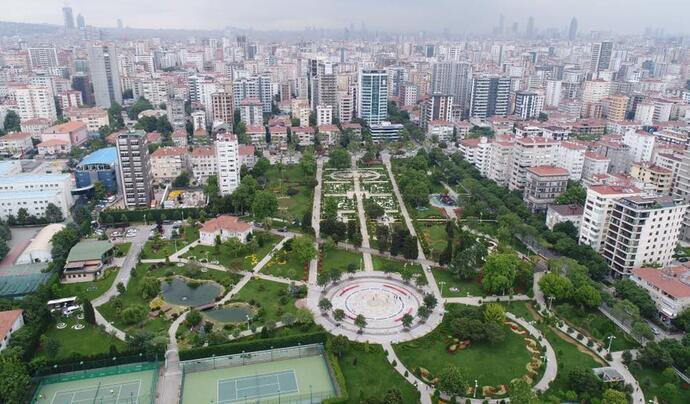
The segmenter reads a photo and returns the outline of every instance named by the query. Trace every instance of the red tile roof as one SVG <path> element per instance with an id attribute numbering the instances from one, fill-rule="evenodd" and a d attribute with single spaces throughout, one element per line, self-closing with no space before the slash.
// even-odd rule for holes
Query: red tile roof
<path id="1" fill-rule="evenodd" d="M 68 133 L 87 128 L 86 127 L 86 124 L 82 122 L 78 121 L 70 121 L 65 123 L 64 123 L 47 128 L 46 131 L 48 133 Z"/>
<path id="2" fill-rule="evenodd" d="M 569 170 L 560 167 L 550 166 L 535 166 L 527 169 L 528 171 L 533 174 L 540 176 L 569 176 Z"/>
<path id="3" fill-rule="evenodd" d="M 657 268 L 633 268 L 632 274 L 644 280 L 654 286 L 674 297 L 679 298 L 690 297 L 690 285 L 686 282 L 690 282 L 690 268 L 683 265 L 667 267 L 661 269 Z"/>
<path id="4" fill-rule="evenodd" d="M 255 146 L 251 145 L 240 145 L 239 148 L 239 155 L 244 156 L 254 155 L 255 151 Z"/>
<path id="5" fill-rule="evenodd" d="M 186 147 L 162 147 L 157 149 L 153 152 L 151 156 L 154 157 L 181 156 L 187 154 L 188 151 Z"/>
<path id="6" fill-rule="evenodd" d="M 0 312 L 0 341 L 6 337 L 15 321 L 23 314 L 23 309 L 16 309 L 12 310 L 4 311 Z"/>
<path id="7" fill-rule="evenodd" d="M 192 156 L 211 156 L 215 155 L 215 146 L 201 146 L 199 147 L 195 147 L 192 151 Z"/>
<path id="8" fill-rule="evenodd" d="M 209 233 L 213 233 L 220 230 L 224 230 L 232 232 L 244 232 L 252 228 L 251 224 L 241 221 L 238 217 L 227 215 L 223 215 L 216 218 L 209 220 L 204 224 L 200 230 L 200 232 Z"/>

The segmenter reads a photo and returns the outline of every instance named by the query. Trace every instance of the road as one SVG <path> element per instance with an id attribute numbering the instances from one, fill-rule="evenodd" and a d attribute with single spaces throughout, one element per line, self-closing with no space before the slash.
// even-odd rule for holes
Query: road
<path id="1" fill-rule="evenodd" d="M 354 187 L 354 193 L 357 204 L 357 211 L 360 227 L 360 231 L 362 238 L 362 246 L 365 250 L 370 248 L 368 231 L 367 226 L 367 222 L 364 209 L 363 202 L 364 195 L 361 189 L 359 174 L 357 166 L 357 161 L 355 156 L 351 156 L 351 167 L 353 171 Z M 374 271 L 371 254 L 367 252 L 362 252 L 363 257 L 364 269 L 365 271 L 370 272 Z"/>

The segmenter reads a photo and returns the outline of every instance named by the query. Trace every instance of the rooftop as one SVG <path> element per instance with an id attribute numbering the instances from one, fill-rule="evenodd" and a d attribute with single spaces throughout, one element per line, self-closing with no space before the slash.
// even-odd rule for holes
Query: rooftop
<path id="1" fill-rule="evenodd" d="M 527 169 L 532 174 L 539 176 L 569 176 L 569 171 L 564 168 L 552 166 L 535 166 Z"/>
<path id="2" fill-rule="evenodd" d="M 0 185 L 17 184 L 24 184 L 47 183 L 62 182 L 71 179 L 71 174 L 23 174 L 10 177 L 0 177 Z"/>
<path id="3" fill-rule="evenodd" d="M 0 312 L 0 339 L 4 340 L 7 335 L 15 322 L 22 315 L 23 311 L 22 309 L 17 309 L 13 310 L 5 311 Z"/>
<path id="4" fill-rule="evenodd" d="M 46 132 L 53 133 L 67 133 L 87 128 L 83 122 L 77 121 L 71 121 L 65 123 L 59 124 L 46 129 Z"/>
<path id="5" fill-rule="evenodd" d="M 66 261 L 67 263 L 76 261 L 99 260 L 105 253 L 113 248 L 113 244 L 109 241 L 105 240 L 86 239 L 76 244 L 70 251 Z"/>
<path id="6" fill-rule="evenodd" d="M 690 297 L 690 268 L 684 265 L 672 266 L 662 268 L 633 268 L 632 275 L 644 280 L 654 286 L 674 297 L 681 298 Z"/>
<path id="7" fill-rule="evenodd" d="M 26 132 L 13 132 L 15 133 L 10 133 L 6 135 L 1 137 L 0 139 L 7 141 L 10 140 L 23 140 L 31 137 L 31 134 Z"/>
<path id="8" fill-rule="evenodd" d="M 180 156 L 184 155 L 188 153 L 187 147 L 162 147 L 157 149 L 153 152 L 151 156 L 155 158 L 156 157 L 161 157 Z"/>
<path id="9" fill-rule="evenodd" d="M 568 205 L 550 205 L 548 208 L 549 211 L 553 211 L 557 213 L 561 216 L 581 216 L 583 213 L 583 207 L 579 205 L 575 204 Z"/>
<path id="10" fill-rule="evenodd" d="M 102 164 L 113 165 L 117 164 L 118 160 L 117 151 L 116 147 L 107 147 L 95 151 L 84 157 L 77 167 L 82 166 L 96 164 Z"/>
<path id="11" fill-rule="evenodd" d="M 220 230 L 224 230 L 232 232 L 244 232 L 251 229 L 252 225 L 241 220 L 237 217 L 228 215 L 222 215 L 218 217 L 210 220 L 209 220 L 204 224 L 200 230 L 200 232 L 209 233 L 213 233 Z"/>

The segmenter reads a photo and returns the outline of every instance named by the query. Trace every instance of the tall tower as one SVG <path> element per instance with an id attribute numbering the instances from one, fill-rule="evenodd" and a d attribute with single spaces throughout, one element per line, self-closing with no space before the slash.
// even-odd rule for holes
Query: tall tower
<path id="1" fill-rule="evenodd" d="M 102 44 L 98 45 L 92 45 L 88 47 L 89 66 L 93 85 L 96 105 L 105 108 L 110 108 L 112 102 L 122 103 L 122 93 L 120 83 L 120 78 L 118 58 L 116 48 L 111 45 Z"/>
<path id="2" fill-rule="evenodd" d="M 218 175 L 218 183 L 221 195 L 231 195 L 239 185 L 240 181 L 239 146 L 236 136 L 232 134 L 226 134 L 220 136 L 215 143 L 216 147 L 216 152 Z"/>
<path id="3" fill-rule="evenodd" d="M 80 30 L 84 30 L 86 26 L 85 21 L 85 20 L 82 14 L 78 14 L 76 20 L 77 24 L 77 28 Z"/>
<path id="4" fill-rule="evenodd" d="M 359 75 L 357 97 L 357 111 L 358 117 L 366 121 L 368 125 L 380 125 L 387 117 L 388 79 L 388 75 L 385 70 L 367 69 L 365 70 L 360 70 Z"/>
<path id="5" fill-rule="evenodd" d="M 71 30 L 75 29 L 75 22 L 72 8 L 68 6 L 64 6 L 62 10 L 63 14 L 64 28 L 67 30 Z"/>
<path id="6" fill-rule="evenodd" d="M 529 39 L 533 38 L 534 32 L 534 17 L 532 16 L 530 16 L 528 20 L 527 26 L 526 29 L 526 37 Z"/>
<path id="7" fill-rule="evenodd" d="M 592 46 L 592 56 L 591 60 L 590 69 L 595 74 L 600 71 L 609 69 L 612 55 L 613 46 L 613 42 L 609 41 L 601 41 L 603 42 L 594 43 Z"/>
<path id="8" fill-rule="evenodd" d="M 577 18 L 573 17 L 570 23 L 569 32 L 569 39 L 570 41 L 574 41 L 577 37 L 578 23 Z"/>
<path id="9" fill-rule="evenodd" d="M 470 116 L 477 118 L 485 118 L 493 116 L 505 116 L 509 114 L 510 94 L 510 89 L 511 81 L 510 77 L 485 75 L 478 75 L 473 78 L 470 105 Z"/>
<path id="10" fill-rule="evenodd" d="M 146 137 L 146 133 L 142 130 L 124 132 L 119 134 L 116 142 L 120 175 L 120 188 L 124 196 L 124 200 L 126 208 L 149 208 L 152 197 L 152 192 L 151 169 L 149 157 L 148 143 Z"/>

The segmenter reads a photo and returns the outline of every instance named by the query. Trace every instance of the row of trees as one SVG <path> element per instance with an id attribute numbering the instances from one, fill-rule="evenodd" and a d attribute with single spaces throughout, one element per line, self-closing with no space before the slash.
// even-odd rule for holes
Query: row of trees
<path id="1" fill-rule="evenodd" d="M 20 225 L 18 226 L 27 225 L 32 225 L 63 222 L 65 219 L 60 208 L 51 202 L 46 205 L 45 215 L 41 217 L 30 215 L 27 209 L 23 208 L 18 209 L 16 216 L 12 215 L 8 215 L 7 223 L 11 226 Z"/>

